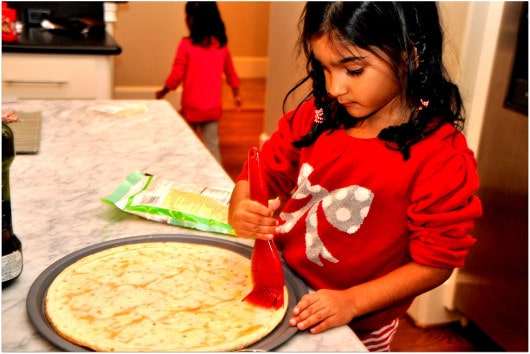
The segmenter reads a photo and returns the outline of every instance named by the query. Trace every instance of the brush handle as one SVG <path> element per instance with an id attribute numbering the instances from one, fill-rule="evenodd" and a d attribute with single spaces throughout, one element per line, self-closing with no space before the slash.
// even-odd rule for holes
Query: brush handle
<path id="1" fill-rule="evenodd" d="M 251 260 L 251 270 L 254 287 L 253 291 L 245 298 L 250 302 L 261 306 L 278 308 L 284 305 L 284 286 L 285 282 L 284 278 L 283 267 L 280 257 L 273 240 L 266 240 L 256 239 L 254 245 Z M 266 206 L 268 205 L 268 196 L 264 178 L 260 163 L 260 156 L 259 151 L 255 146 L 248 151 L 248 168 L 249 190 L 250 198 Z"/>
<path id="2" fill-rule="evenodd" d="M 248 156 L 248 170 L 249 190 L 250 198 L 266 206 L 268 205 L 268 196 L 264 178 L 261 166 L 260 154 L 258 148 L 254 147 L 249 149 Z M 254 252 L 260 255 L 260 258 L 252 257 L 253 265 L 254 270 L 263 268 L 272 264 L 281 269 L 281 261 L 274 243 L 272 240 L 265 240 L 255 239 Z"/>
<path id="3" fill-rule="evenodd" d="M 258 148 L 253 147 L 248 150 L 248 171 L 249 191 L 250 197 L 252 200 L 260 202 L 262 205 L 267 206 L 268 204 L 268 197 L 265 184 L 264 179 L 261 168 L 260 156 Z"/>

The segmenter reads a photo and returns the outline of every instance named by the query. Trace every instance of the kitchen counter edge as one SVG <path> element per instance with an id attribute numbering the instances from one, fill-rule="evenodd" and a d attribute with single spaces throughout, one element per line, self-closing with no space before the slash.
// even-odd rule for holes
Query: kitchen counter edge
<path id="1" fill-rule="evenodd" d="M 2 42 L 2 53 L 23 53 L 46 54 L 79 54 L 102 55 L 117 55 L 121 53 L 122 49 L 111 35 L 106 32 L 104 36 L 96 37 L 87 37 L 83 36 L 73 37 L 65 35 L 58 35 L 47 33 L 43 33 L 36 35 L 34 31 L 20 33 L 18 42 Z"/>

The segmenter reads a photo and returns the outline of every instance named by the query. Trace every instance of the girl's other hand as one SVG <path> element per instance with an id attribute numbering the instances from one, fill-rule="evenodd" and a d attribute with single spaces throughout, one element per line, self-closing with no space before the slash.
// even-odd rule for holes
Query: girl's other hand
<path id="1" fill-rule="evenodd" d="M 321 289 L 313 293 L 304 295 L 299 302 L 294 308 L 292 312 L 293 317 L 289 320 L 289 324 L 294 327 L 295 326 L 300 330 L 305 330 L 309 328 L 312 334 L 320 333 L 328 329 L 348 324 L 354 318 L 354 312 L 351 301 L 346 291 Z"/>

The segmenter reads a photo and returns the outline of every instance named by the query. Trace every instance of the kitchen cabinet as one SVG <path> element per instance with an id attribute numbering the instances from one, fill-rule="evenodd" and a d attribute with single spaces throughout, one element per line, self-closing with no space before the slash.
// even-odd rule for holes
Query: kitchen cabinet
<path id="1" fill-rule="evenodd" d="M 82 55 L 60 54 L 16 53 L 2 53 L 2 96 L 4 100 L 9 98 L 26 99 L 110 99 L 112 94 L 113 79 L 112 62 L 112 57 L 108 55 Z"/>
<path id="2" fill-rule="evenodd" d="M 16 42 L 2 42 L 2 95 L 4 101 L 11 98 L 22 99 L 110 99 L 113 91 L 113 56 L 121 53 L 121 48 L 101 24 L 93 30 L 83 34 L 72 31 L 53 31 L 44 29 L 40 25 L 42 14 L 66 21 L 78 18 L 90 18 L 96 23 L 110 24 L 115 21 L 115 7 L 109 5 L 104 7 L 102 2 L 79 2 L 60 5 L 56 2 L 8 2 L 9 6 L 17 10 L 19 20 L 23 25 L 23 30 L 19 34 Z"/>

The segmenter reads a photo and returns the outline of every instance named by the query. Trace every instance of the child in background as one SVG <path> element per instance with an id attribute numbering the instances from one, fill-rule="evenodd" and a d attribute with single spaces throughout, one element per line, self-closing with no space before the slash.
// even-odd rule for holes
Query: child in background
<path id="1" fill-rule="evenodd" d="M 249 199 L 246 164 L 237 180 L 229 207 L 229 221 L 239 236 L 263 239 L 274 239 L 286 262 L 315 292 L 303 296 L 290 315 L 290 324 L 315 334 L 347 323 L 370 351 L 388 350 L 400 317 L 404 314 L 415 297 L 443 283 L 464 260 L 475 239 L 469 234 L 482 211 L 480 202 L 475 195 L 479 184 L 474 156 L 460 131 L 463 127 L 462 104 L 458 88 L 449 79 L 442 63 L 443 43 L 437 8 L 434 2 L 415 3 L 365 2 L 307 2 L 301 21 L 301 45 L 307 58 L 308 78 L 312 80 L 312 94 L 294 110 L 285 114 L 279 121 L 278 129 L 262 147 L 261 157 L 269 198 L 274 199 L 267 207 Z"/>
<path id="2" fill-rule="evenodd" d="M 182 39 L 178 46 L 172 69 L 165 82 L 165 86 L 160 90 L 156 92 L 156 98 L 161 99 L 171 90 L 175 90 L 182 82 L 183 84 L 180 113 L 203 141 L 205 145 L 215 158 L 221 163 L 221 157 L 219 147 L 218 122 L 222 114 L 222 75 L 225 74 L 227 83 L 232 89 L 236 107 L 241 107 L 241 99 L 239 93 L 239 78 L 235 70 L 227 44 L 227 38 L 224 24 L 222 20 L 216 2 L 188 2 L 185 7 L 186 15 L 186 23 L 191 35 Z"/>

